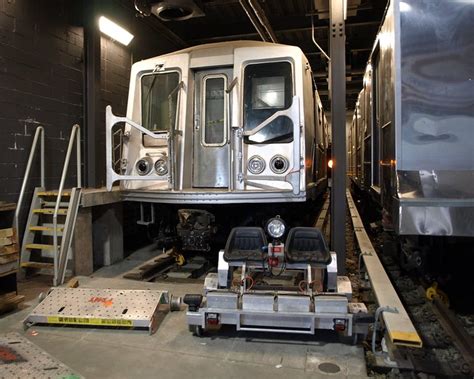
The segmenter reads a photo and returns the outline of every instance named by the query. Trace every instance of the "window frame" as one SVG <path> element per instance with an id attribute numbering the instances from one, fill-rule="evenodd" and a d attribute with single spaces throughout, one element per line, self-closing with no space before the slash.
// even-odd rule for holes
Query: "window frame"
<path id="1" fill-rule="evenodd" d="M 202 146 L 207 147 L 221 147 L 225 146 L 228 142 L 228 124 L 229 98 L 226 93 L 228 81 L 227 75 L 218 73 L 205 75 L 202 79 L 201 84 L 201 107 L 200 124 L 201 134 L 200 138 Z M 220 78 L 224 79 L 224 85 L 223 89 L 224 93 L 224 110 L 223 141 L 220 143 L 208 143 L 205 141 L 206 125 L 206 90 L 207 80 L 216 78 Z"/>
<path id="2" fill-rule="evenodd" d="M 241 92 L 240 99 L 241 105 L 240 109 L 241 113 L 241 120 L 242 130 L 246 131 L 245 126 L 246 111 L 245 108 L 246 101 L 245 96 L 245 87 L 247 83 L 246 76 L 246 71 L 247 67 L 253 65 L 257 65 L 279 63 L 289 63 L 290 65 L 291 94 L 290 98 L 292 99 L 296 94 L 295 62 L 289 57 L 279 57 L 272 59 L 260 60 L 256 60 L 246 61 L 242 66 L 241 76 L 242 80 Z M 267 144 L 290 143 L 294 143 L 294 135 L 292 140 L 288 142 L 255 142 L 243 141 L 247 145 L 262 145 Z M 291 106 L 291 102 L 287 107 L 279 108 L 275 108 L 275 113 L 281 111 L 288 110 Z M 270 116 L 265 119 L 260 122 L 262 122 L 272 116 Z"/>
<path id="3" fill-rule="evenodd" d="M 151 70 L 140 73 L 138 78 L 139 86 L 139 99 L 140 121 L 140 125 L 151 132 L 156 134 L 165 133 L 169 133 L 169 129 L 156 130 L 152 130 L 146 127 L 143 123 L 143 86 L 142 81 L 144 77 L 148 76 L 157 75 L 161 75 L 174 73 L 178 73 L 178 85 L 182 80 L 181 70 L 174 68 L 170 69 L 158 71 Z M 179 111 L 179 102 L 177 102 L 176 109 L 176 115 Z"/>

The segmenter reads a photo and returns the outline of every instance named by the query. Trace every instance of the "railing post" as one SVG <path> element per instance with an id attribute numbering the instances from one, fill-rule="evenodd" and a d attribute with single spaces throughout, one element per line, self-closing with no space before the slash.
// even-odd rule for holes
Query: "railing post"
<path id="1" fill-rule="evenodd" d="M 80 149 L 80 127 L 78 124 L 74 124 L 72 129 L 69 142 L 58 191 L 58 194 L 54 210 L 53 217 L 53 231 L 54 261 L 54 286 L 58 285 L 58 277 L 57 279 L 58 271 L 58 246 L 57 223 L 57 218 L 63 190 L 68 169 L 71 155 L 75 140 L 75 138 L 78 138 L 77 143 L 77 164 L 78 166 L 77 171 L 78 175 L 77 180 L 78 187 L 82 186 L 81 185 L 81 181 L 80 166 L 81 162 Z"/>
<path id="2" fill-rule="evenodd" d="M 18 245 L 20 245 L 19 230 L 19 217 L 27 185 L 29 180 L 31 169 L 35 155 L 38 141 L 40 138 L 40 156 L 41 178 L 41 185 L 43 189 L 45 186 L 45 181 L 44 158 L 44 129 L 42 126 L 38 126 L 36 129 L 29 155 L 25 172 L 16 208 L 14 216 L 14 226 L 16 231 L 17 241 Z"/>
<path id="3" fill-rule="evenodd" d="M 78 126 L 76 138 L 76 149 L 77 173 L 77 187 L 80 188 L 82 187 L 82 183 L 81 164 L 82 166 L 81 157 L 81 136 L 80 127 Z"/>
<path id="4" fill-rule="evenodd" d="M 41 187 L 45 189 L 46 188 L 45 181 L 45 143 L 44 128 L 40 126 L 37 129 L 41 128 L 41 134 L 40 153 L 41 157 L 40 158 L 40 165 L 41 183 Z"/>

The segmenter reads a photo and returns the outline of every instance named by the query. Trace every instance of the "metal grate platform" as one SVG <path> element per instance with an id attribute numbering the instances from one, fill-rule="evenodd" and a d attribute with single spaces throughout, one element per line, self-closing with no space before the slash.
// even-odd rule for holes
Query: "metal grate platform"
<path id="1" fill-rule="evenodd" d="M 0 335 L 0 378 L 34 378 L 38 379 L 49 378 L 60 379 L 58 378 L 79 379 L 83 377 L 75 373 L 68 367 L 25 338 L 16 333 L 11 333 L 4 335 Z"/>
<path id="2" fill-rule="evenodd" d="M 33 324 L 51 324 L 117 327 L 147 328 L 151 335 L 155 332 L 159 324 L 169 310 L 169 297 L 168 292 L 152 290 L 128 290 L 106 289 L 64 288 L 55 288 L 47 296 L 32 312 L 23 322 L 27 327 Z"/>

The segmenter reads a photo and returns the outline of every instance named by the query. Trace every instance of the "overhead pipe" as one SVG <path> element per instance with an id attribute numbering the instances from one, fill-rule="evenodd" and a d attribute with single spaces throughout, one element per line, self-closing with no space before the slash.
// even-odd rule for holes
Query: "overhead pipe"
<path id="1" fill-rule="evenodd" d="M 246 0 L 239 0 L 240 3 L 252 24 L 255 28 L 261 38 L 264 42 L 271 42 L 270 38 L 267 34 L 265 29 L 263 28 L 258 20 L 255 16 L 253 11 L 249 5 Z"/>
<path id="2" fill-rule="evenodd" d="M 264 27 L 270 38 L 272 43 L 277 43 L 277 38 L 266 16 L 264 11 L 261 7 L 257 0 L 248 0 L 249 3 L 259 21 L 263 27 Z"/>
<path id="3" fill-rule="evenodd" d="M 275 34 L 263 10 L 256 0 L 239 0 L 239 2 L 263 41 L 276 43 L 278 42 Z"/>

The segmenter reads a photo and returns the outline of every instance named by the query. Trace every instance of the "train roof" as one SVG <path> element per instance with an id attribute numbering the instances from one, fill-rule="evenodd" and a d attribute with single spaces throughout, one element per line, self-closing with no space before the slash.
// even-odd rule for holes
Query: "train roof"
<path id="1" fill-rule="evenodd" d="M 148 59 L 153 59 L 159 57 L 163 57 L 180 54 L 187 53 L 191 54 L 195 53 L 199 54 L 206 50 L 210 50 L 209 55 L 218 55 L 228 53 L 226 54 L 232 53 L 234 49 L 238 48 L 267 47 L 274 47 L 276 46 L 284 48 L 288 48 L 297 49 L 302 55 L 303 53 L 299 47 L 290 45 L 280 44 L 260 41 L 246 40 L 239 40 L 235 41 L 229 41 L 197 45 L 158 56 L 150 58 Z"/>

